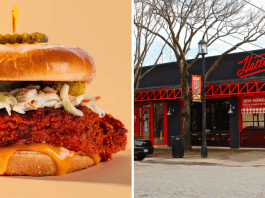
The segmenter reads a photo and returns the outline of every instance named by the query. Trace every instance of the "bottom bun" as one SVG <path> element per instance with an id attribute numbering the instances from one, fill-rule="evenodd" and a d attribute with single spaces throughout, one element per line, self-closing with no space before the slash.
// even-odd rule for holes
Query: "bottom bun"
<path id="1" fill-rule="evenodd" d="M 33 151 L 16 151 L 10 158 L 5 175 L 20 175 L 41 176 L 48 176 L 57 175 L 57 165 L 50 156 L 41 152 Z M 71 172 L 86 168 L 95 164 L 93 159 L 91 157 L 87 156 L 75 155 L 72 160 L 69 170 L 67 172 Z"/>

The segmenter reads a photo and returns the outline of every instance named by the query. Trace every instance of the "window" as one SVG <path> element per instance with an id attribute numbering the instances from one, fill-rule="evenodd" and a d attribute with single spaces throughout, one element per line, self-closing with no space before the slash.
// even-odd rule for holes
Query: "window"
<path id="1" fill-rule="evenodd" d="M 226 103 L 226 99 L 215 99 L 211 100 L 208 100 L 206 106 L 207 110 L 206 117 L 206 128 L 212 130 L 210 131 L 221 130 L 229 130 L 230 128 L 229 119 L 230 117 L 228 113 L 229 109 L 229 103 Z M 208 117 L 207 115 L 208 113 Z"/>
<path id="2" fill-rule="evenodd" d="M 229 109 L 229 103 L 227 103 L 227 99 L 209 99 L 211 100 L 206 100 L 206 129 L 210 129 L 211 131 L 226 130 L 230 130 L 230 117 L 228 113 Z M 197 102 L 192 102 L 191 105 L 191 131 L 193 132 L 197 132 L 202 131 L 202 104 Z"/>
<path id="3" fill-rule="evenodd" d="M 191 131 L 195 132 L 202 131 L 202 107 L 201 103 L 195 102 L 193 103 L 191 103 Z"/>
<path id="4" fill-rule="evenodd" d="M 260 113 L 258 114 L 242 114 L 242 128 L 243 130 L 258 129 L 264 130 L 265 129 L 264 126 L 264 113 Z"/>

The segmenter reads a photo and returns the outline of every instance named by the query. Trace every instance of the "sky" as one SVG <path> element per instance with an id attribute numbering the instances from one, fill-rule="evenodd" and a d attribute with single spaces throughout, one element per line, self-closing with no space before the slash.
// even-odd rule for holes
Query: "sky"
<path id="1" fill-rule="evenodd" d="M 223 41 L 218 41 L 216 42 L 208 48 L 208 54 L 205 56 L 213 56 L 222 54 L 225 50 L 230 48 L 232 46 L 226 43 L 238 43 L 239 40 L 233 37 L 222 38 Z M 146 66 L 154 64 L 156 58 L 163 44 L 163 40 L 157 39 L 157 41 L 153 44 L 148 56 L 147 57 L 144 63 L 145 67 Z M 244 44 L 237 49 L 237 50 L 233 51 L 233 53 L 243 51 L 248 51 L 261 49 L 265 48 L 265 36 L 261 36 L 257 41 L 253 42 L 253 44 Z M 192 44 L 191 48 L 187 55 L 187 59 L 192 59 L 197 55 L 198 51 L 198 43 L 201 38 L 201 37 L 198 36 L 197 38 L 195 37 Z M 160 59 L 159 63 L 170 62 L 176 61 L 173 53 L 169 47 L 165 49 L 163 57 L 161 58 Z M 265 9 L 262 5 L 264 2 L 264 0 L 248 0 L 250 3 L 264 10 L 265 10 Z M 249 4 L 247 5 L 253 8 L 255 7 Z M 197 39 L 199 41 L 197 43 L 196 41 Z"/>

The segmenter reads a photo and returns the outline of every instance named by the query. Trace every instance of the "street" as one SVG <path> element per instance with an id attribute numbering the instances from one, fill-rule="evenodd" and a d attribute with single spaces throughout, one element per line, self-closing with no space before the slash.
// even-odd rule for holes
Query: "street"
<path id="1" fill-rule="evenodd" d="M 227 198 L 260 198 L 265 197 L 265 166 L 255 167 L 238 167 L 216 166 L 206 165 L 208 166 L 194 165 L 182 165 L 172 164 L 150 163 L 146 163 L 139 161 L 134 161 L 134 197 L 137 198 L 147 197 L 154 198 L 196 198 L 205 197 L 210 198 L 214 197 Z"/>

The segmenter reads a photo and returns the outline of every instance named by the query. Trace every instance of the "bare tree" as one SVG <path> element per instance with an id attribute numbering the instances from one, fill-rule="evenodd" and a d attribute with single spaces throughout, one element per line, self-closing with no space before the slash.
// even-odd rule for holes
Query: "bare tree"
<path id="1" fill-rule="evenodd" d="M 153 66 L 149 69 L 143 73 L 142 72 L 142 68 L 145 60 L 150 48 L 153 44 L 155 40 L 156 36 L 156 34 L 154 34 L 148 31 L 144 28 L 140 26 L 135 26 L 134 33 L 135 42 L 134 61 L 134 98 L 138 92 L 138 88 L 140 80 L 156 66 L 163 53 L 163 50 L 166 44 L 166 42 L 160 49 L 160 51 L 155 59 Z M 162 26 L 158 23 L 158 19 L 153 18 L 156 16 L 148 12 L 149 6 L 143 2 L 139 3 L 135 0 L 135 8 L 134 23 L 141 24 L 142 24 L 153 32 L 157 33 L 161 30 Z"/>
<path id="2" fill-rule="evenodd" d="M 265 34 L 265 22 L 264 13 L 247 5 L 245 1 L 241 0 L 138 0 L 138 4 L 143 3 L 148 6 L 148 10 L 145 14 L 149 14 L 154 16 L 153 20 L 156 20 L 162 28 L 160 32 L 154 32 L 151 28 L 140 22 L 136 22 L 135 25 L 142 28 L 163 40 L 174 52 L 176 59 L 176 67 L 178 67 L 181 81 L 183 102 L 183 112 L 182 121 L 185 150 L 191 150 L 190 139 L 190 99 L 191 93 L 189 93 L 188 84 L 188 71 L 198 59 L 200 55 L 198 55 L 191 61 L 187 63 L 186 54 L 190 51 L 191 45 L 195 43 L 197 44 L 201 38 L 207 41 L 207 45 L 208 47 L 221 39 L 233 35 L 242 36 L 241 40 L 222 53 L 206 73 L 206 79 L 225 55 L 233 51 L 243 44 L 255 41 L 263 35 Z"/>
<path id="3" fill-rule="evenodd" d="M 174 53 L 170 47 L 166 45 L 164 49 L 163 54 L 160 59 L 159 62 L 159 63 L 162 62 L 160 63 L 170 62 L 174 62 L 176 61 Z M 164 44 L 160 42 L 159 45 L 156 46 L 161 46 Z"/>

